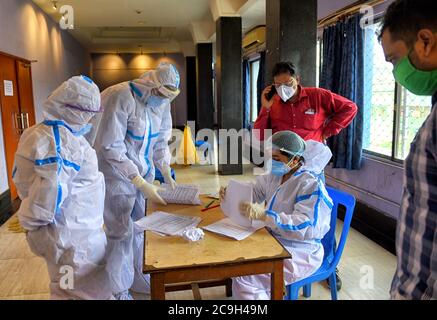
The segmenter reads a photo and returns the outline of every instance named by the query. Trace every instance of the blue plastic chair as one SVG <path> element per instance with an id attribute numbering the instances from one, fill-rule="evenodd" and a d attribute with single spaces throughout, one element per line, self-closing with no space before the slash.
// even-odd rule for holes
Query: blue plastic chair
<path id="1" fill-rule="evenodd" d="M 201 140 L 197 141 L 196 140 L 195 145 L 196 149 L 201 147 L 203 146 L 205 150 L 204 153 L 205 158 L 207 157 L 208 153 L 211 148 L 210 144 L 206 141 Z"/>
<path id="2" fill-rule="evenodd" d="M 159 181 L 161 183 L 159 184 L 164 184 L 165 182 L 164 178 L 162 174 L 159 169 L 156 168 L 155 171 L 155 181 Z M 176 177 L 174 169 L 171 169 L 171 174 L 173 179 L 176 181 Z"/>
<path id="3" fill-rule="evenodd" d="M 335 270 L 339 262 L 345 246 L 348 233 L 350 229 L 351 222 L 354 211 L 356 201 L 354 196 L 338 190 L 328 187 L 327 188 L 328 194 L 332 199 L 334 204 L 331 215 L 330 230 L 321 241 L 324 248 L 324 257 L 322 265 L 312 276 L 293 283 L 287 286 L 287 293 L 286 300 L 298 300 L 299 289 L 303 287 L 303 293 L 306 298 L 311 297 L 311 284 L 317 282 L 325 280 L 329 278 L 331 294 L 332 300 L 337 300 L 337 287 Z M 339 243 L 337 249 L 334 248 L 335 236 L 335 231 L 337 219 L 338 204 L 345 206 L 346 210 L 343 227 Z"/>
<path id="4" fill-rule="evenodd" d="M 195 142 L 195 147 L 197 148 L 205 144 L 206 143 L 208 142 L 201 140 Z"/>

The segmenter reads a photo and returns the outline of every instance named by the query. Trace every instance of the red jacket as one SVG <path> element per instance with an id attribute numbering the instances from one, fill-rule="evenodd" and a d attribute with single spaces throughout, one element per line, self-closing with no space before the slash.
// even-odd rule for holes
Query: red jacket
<path id="1" fill-rule="evenodd" d="M 274 102 L 272 106 L 269 110 L 263 107 L 255 123 L 254 129 L 260 129 L 260 139 L 264 141 L 264 129 L 272 129 L 273 133 L 280 131 L 289 130 L 294 132 L 301 136 L 304 140 L 313 140 L 323 142 L 323 136 L 328 137 L 338 134 L 341 130 L 349 125 L 357 114 L 357 107 L 355 103 L 341 96 L 324 89 L 316 88 L 304 88 L 299 86 L 300 92 L 297 100 L 293 104 L 289 102 L 284 103 L 278 95 L 273 96 Z"/>

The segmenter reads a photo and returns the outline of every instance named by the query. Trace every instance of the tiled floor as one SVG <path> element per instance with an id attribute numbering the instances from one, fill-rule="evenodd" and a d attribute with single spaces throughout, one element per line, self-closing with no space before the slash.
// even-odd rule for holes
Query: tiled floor
<path id="1" fill-rule="evenodd" d="M 343 288 L 339 293 L 339 299 L 388 299 L 391 280 L 395 270 L 396 260 L 393 255 L 358 232 L 352 229 L 349 235 L 347 244 L 339 268 L 341 277 L 343 281 Z M 46 266 L 43 259 L 34 256 L 29 250 L 24 234 L 14 234 L 8 231 L 7 223 L 0 228 L 0 299 L 16 299 L 20 300 L 43 299 L 49 299 L 48 278 Z M 253 180 L 252 167 L 246 167 L 244 176 L 231 177 L 233 176 L 221 177 L 217 175 L 213 166 L 195 167 L 180 167 L 176 168 L 177 179 L 179 183 L 196 183 L 201 187 L 202 193 L 209 193 L 218 191 L 219 187 L 226 184 L 229 179 L 234 178 L 242 180 Z M 226 299 L 224 288 L 219 286 L 218 288 L 200 289 L 203 299 Z M 325 284 L 318 284 L 313 287 L 311 299 L 330 299 L 330 294 Z M 194 299 L 191 291 L 167 293 L 167 299 Z M 338 234 L 341 230 L 341 221 L 339 221 Z M 137 295 L 138 299 L 145 298 Z"/>

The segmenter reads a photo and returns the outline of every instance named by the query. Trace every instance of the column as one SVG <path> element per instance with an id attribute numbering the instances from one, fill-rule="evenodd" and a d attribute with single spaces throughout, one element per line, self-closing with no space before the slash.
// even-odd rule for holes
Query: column
<path id="1" fill-rule="evenodd" d="M 303 86 L 316 86 L 316 74 L 317 70 L 316 65 L 317 25 L 317 0 L 267 0 L 266 5 L 266 44 L 267 48 L 266 55 L 266 83 L 272 83 L 271 73 L 274 65 L 280 61 L 291 61 L 296 65 L 301 76 Z"/>
<path id="2" fill-rule="evenodd" d="M 242 21 L 241 17 L 219 17 L 216 23 L 216 70 L 218 119 L 219 129 L 234 129 L 238 132 L 242 129 L 243 123 L 242 84 Z M 219 134 L 219 174 L 224 175 L 234 175 L 243 174 L 242 158 L 242 154 L 241 150 L 242 142 L 241 138 L 238 138 L 237 147 L 229 141 L 236 137 L 228 138 L 228 144 L 225 139 L 221 139 Z M 231 163 L 231 159 L 235 159 L 237 157 L 236 163 Z M 234 145 L 234 148 L 230 148 Z"/>

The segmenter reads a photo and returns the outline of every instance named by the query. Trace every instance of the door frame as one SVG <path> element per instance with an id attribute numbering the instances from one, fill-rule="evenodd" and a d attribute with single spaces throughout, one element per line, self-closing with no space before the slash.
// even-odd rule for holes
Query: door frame
<path id="1" fill-rule="evenodd" d="M 35 62 L 38 62 L 34 60 L 35 61 L 33 61 L 20 57 L 16 56 L 12 54 L 7 53 L 2 51 L 0 51 L 0 55 L 6 56 L 7 57 L 12 58 L 16 60 L 19 60 L 26 63 L 31 64 Z"/>

